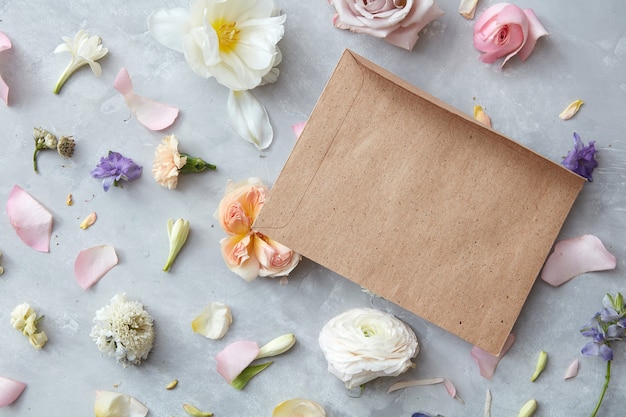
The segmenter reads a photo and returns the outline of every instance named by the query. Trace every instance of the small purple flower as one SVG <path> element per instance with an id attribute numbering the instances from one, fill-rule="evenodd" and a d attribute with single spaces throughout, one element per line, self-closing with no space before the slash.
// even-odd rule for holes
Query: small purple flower
<path id="1" fill-rule="evenodd" d="M 575 131 L 573 135 L 574 143 L 574 149 L 569 152 L 562 162 L 562 165 L 573 172 L 585 178 L 591 182 L 592 180 L 592 171 L 599 165 L 595 158 L 596 151 L 595 146 L 595 141 L 590 141 L 588 146 L 585 146 L 580 137 Z"/>
<path id="2" fill-rule="evenodd" d="M 102 157 L 99 163 L 94 170 L 90 171 L 91 176 L 97 179 L 102 179 L 103 188 L 105 192 L 108 191 L 111 185 L 118 185 L 120 180 L 130 181 L 139 178 L 141 175 L 142 167 L 138 165 L 131 159 L 123 156 L 117 152 L 109 151 L 108 157 Z"/>

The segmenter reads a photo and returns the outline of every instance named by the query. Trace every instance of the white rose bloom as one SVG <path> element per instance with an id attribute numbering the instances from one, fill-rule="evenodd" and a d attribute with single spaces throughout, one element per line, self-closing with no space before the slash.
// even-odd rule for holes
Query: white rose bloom
<path id="1" fill-rule="evenodd" d="M 347 388 L 351 389 L 381 376 L 398 376 L 413 366 L 411 359 L 416 356 L 419 351 L 419 347 L 415 333 L 404 323 L 393 315 L 372 309 L 361 308 L 346 311 L 331 319 L 321 330 L 318 341 L 321 349 L 328 363 L 328 371 L 344 382 Z"/>
<path id="2" fill-rule="evenodd" d="M 153 319 L 144 309 L 142 304 L 136 301 L 126 301 L 126 294 L 118 294 L 112 297 L 111 304 L 97 311 L 90 337 L 95 341 L 98 349 L 109 356 L 113 356 L 126 367 L 130 364 L 139 365 L 141 361 L 147 359 L 149 353 L 153 346 L 154 336 Z"/>

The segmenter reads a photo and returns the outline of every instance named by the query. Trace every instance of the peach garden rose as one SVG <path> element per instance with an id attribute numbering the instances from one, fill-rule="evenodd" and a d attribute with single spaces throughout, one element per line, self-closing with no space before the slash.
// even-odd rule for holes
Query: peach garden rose
<path id="1" fill-rule="evenodd" d="M 505 3 L 497 3 L 485 10 L 477 20 L 474 27 L 474 47 L 484 53 L 480 58 L 484 63 L 491 63 L 504 56 L 502 67 L 513 56 L 518 55 L 522 61 L 526 60 L 532 52 L 536 44 L 537 39 L 548 34 L 532 9 L 522 9 L 516 5 Z"/>
<path id="2" fill-rule="evenodd" d="M 223 230 L 229 235 L 220 241 L 222 255 L 229 269 L 247 281 L 253 281 L 257 276 L 268 277 L 283 277 L 288 275 L 299 263 L 301 256 L 287 247 L 252 229 L 253 224 L 264 203 L 269 190 L 258 178 L 250 178 L 236 183 L 230 182 L 216 212 L 216 216 Z"/>
<path id="3" fill-rule="evenodd" d="M 336 13 L 333 17 L 332 22 L 337 28 L 350 30 L 357 33 L 363 33 L 381 38 L 394 45 L 411 51 L 418 38 L 418 33 L 433 20 L 443 15 L 443 11 L 439 7 L 434 0 L 329 0 L 329 3 L 335 7 Z"/>

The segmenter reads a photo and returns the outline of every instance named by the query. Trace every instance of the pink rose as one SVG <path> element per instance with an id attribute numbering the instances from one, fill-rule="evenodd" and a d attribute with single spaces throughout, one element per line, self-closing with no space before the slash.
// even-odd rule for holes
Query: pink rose
<path id="1" fill-rule="evenodd" d="M 269 189 L 257 178 L 251 178 L 237 183 L 229 182 L 224 196 L 220 203 L 215 215 L 224 231 L 229 235 L 220 241 L 222 255 L 228 268 L 247 281 L 253 281 L 257 276 L 270 277 L 285 277 L 294 269 L 301 259 L 300 255 L 277 242 L 253 230 L 252 225 L 264 203 Z"/>
<path id="2" fill-rule="evenodd" d="M 223 230 L 230 235 L 244 234 L 248 232 L 254 220 L 258 214 L 264 203 L 268 190 L 267 186 L 263 185 L 260 179 L 256 178 L 252 178 L 236 183 L 228 182 L 225 195 L 222 199 L 218 208 L 217 217 Z"/>
<path id="3" fill-rule="evenodd" d="M 532 9 L 522 9 L 515 5 L 504 3 L 498 3 L 485 10 L 476 22 L 474 28 L 474 47 L 484 53 L 480 58 L 484 63 L 492 63 L 497 59 L 505 56 L 502 66 L 514 55 L 519 54 L 520 60 L 525 61 L 534 49 L 537 39 L 548 34 L 534 13 Z"/>
<path id="4" fill-rule="evenodd" d="M 337 12 L 333 17 L 332 22 L 337 28 L 350 30 L 357 33 L 363 33 L 382 38 L 395 45 L 411 51 L 418 38 L 418 33 L 430 22 L 444 14 L 434 0 L 328 0 L 334 6 Z"/>

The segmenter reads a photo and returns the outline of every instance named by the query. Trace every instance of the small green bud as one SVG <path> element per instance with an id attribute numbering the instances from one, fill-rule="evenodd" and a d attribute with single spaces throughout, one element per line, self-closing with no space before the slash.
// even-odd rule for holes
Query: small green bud
<path id="1" fill-rule="evenodd" d="M 541 351 L 538 358 L 535 370 L 532 376 L 531 377 L 531 382 L 533 382 L 536 380 L 546 367 L 547 361 L 548 355 L 547 357 L 547 352 L 543 351 Z"/>
<path id="2" fill-rule="evenodd" d="M 533 399 L 527 402 L 520 410 L 518 414 L 518 417 L 531 417 L 537 409 L 538 405 L 537 401 Z"/>

